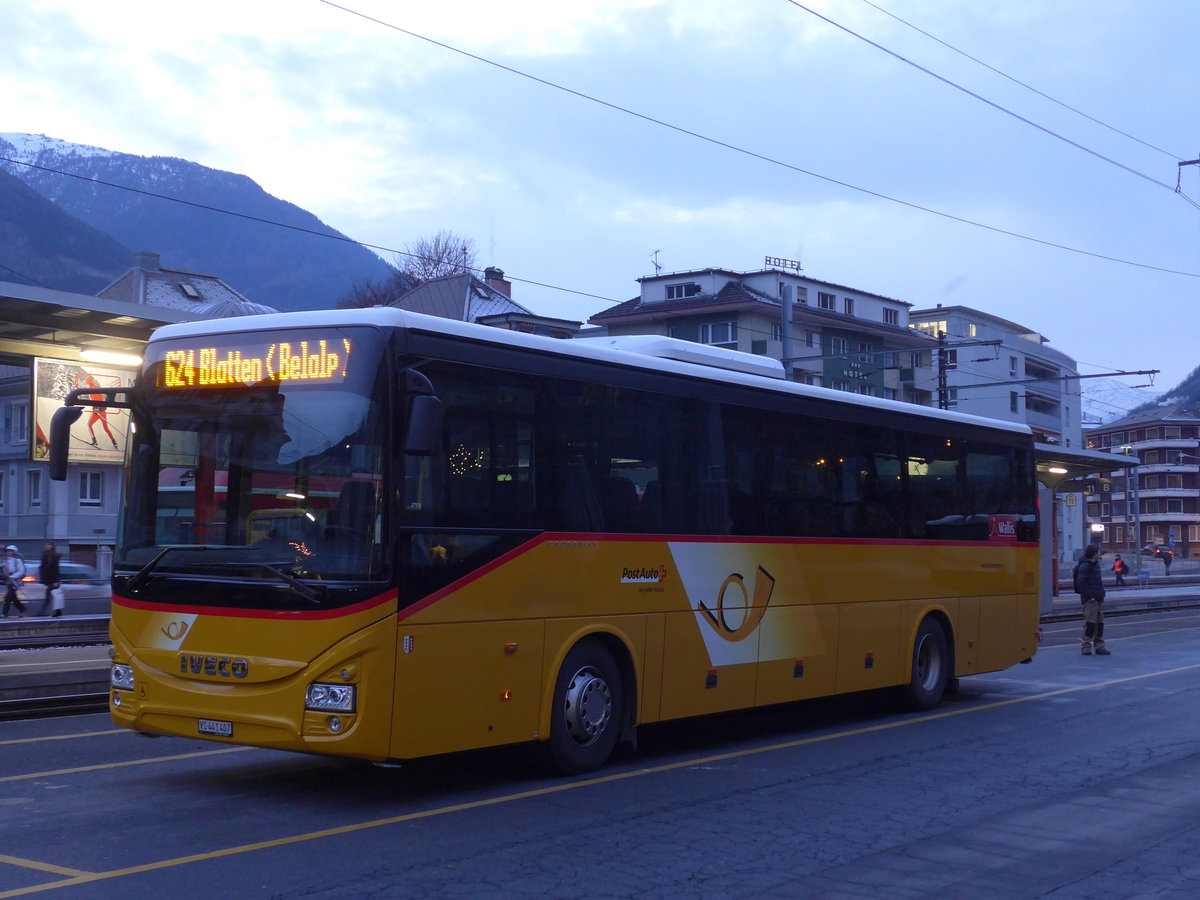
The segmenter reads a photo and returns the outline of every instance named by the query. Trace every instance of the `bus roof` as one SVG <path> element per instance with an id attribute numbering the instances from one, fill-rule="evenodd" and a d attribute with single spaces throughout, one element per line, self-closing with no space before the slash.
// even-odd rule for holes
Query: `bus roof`
<path id="1" fill-rule="evenodd" d="M 694 343 L 657 336 L 644 336 L 653 340 L 631 341 L 616 338 L 564 339 L 529 334 L 408 311 L 392 307 L 374 307 L 363 309 L 317 310 L 216 319 L 168 325 L 155 330 L 149 343 L 218 334 L 253 332 L 298 328 L 358 326 L 404 329 L 458 337 L 468 340 L 526 349 L 534 352 L 585 359 L 660 372 L 669 372 L 714 382 L 740 385 L 850 405 L 998 429 L 1021 434 L 1033 433 L 1027 425 L 803 384 L 782 379 L 775 372 L 779 365 L 769 358 L 711 348 L 719 353 L 696 352 L 699 343 L 688 349 L 678 347 Z M 746 357 L 740 364 L 734 357 Z"/>

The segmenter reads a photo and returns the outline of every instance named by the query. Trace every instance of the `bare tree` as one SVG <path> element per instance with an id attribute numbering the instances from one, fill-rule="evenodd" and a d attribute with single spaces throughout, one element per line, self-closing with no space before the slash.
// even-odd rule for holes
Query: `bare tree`
<path id="1" fill-rule="evenodd" d="M 354 283 L 348 293 L 337 301 L 337 308 L 342 309 L 364 308 L 389 305 L 417 286 L 404 271 L 395 271 L 391 275 L 377 281 L 369 279 Z"/>
<path id="2" fill-rule="evenodd" d="M 397 254 L 396 262 L 401 271 L 417 284 L 441 277 L 466 273 L 476 267 L 476 252 L 474 240 L 442 229 L 431 238 L 420 238 L 406 245 L 403 255 Z"/>

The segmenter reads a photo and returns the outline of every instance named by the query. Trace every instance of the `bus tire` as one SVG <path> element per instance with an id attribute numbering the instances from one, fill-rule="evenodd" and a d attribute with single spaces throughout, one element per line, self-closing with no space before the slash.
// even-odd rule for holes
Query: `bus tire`
<path id="1" fill-rule="evenodd" d="M 624 713 L 623 707 L 624 699 L 621 670 L 612 653 L 597 640 L 584 640 L 574 646 L 566 657 L 556 679 L 547 748 L 551 764 L 563 774 L 579 774 L 595 770 L 606 762 L 613 750 L 620 734 Z"/>
<path id="2" fill-rule="evenodd" d="M 951 680 L 949 651 L 946 633 L 940 621 L 930 615 L 922 621 L 914 643 L 909 682 L 901 687 L 901 699 L 905 707 L 913 711 L 922 711 L 932 709 L 940 704 Z"/>

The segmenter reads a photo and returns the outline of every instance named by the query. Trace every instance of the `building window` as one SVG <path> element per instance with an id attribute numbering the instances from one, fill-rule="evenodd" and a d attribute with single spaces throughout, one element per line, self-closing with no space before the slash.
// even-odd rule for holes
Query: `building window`
<path id="1" fill-rule="evenodd" d="M 883 320 L 885 324 L 895 325 L 899 325 L 899 312 L 897 309 L 885 307 L 883 310 Z"/>
<path id="2" fill-rule="evenodd" d="M 42 505 L 42 493 L 41 470 L 29 470 L 27 473 L 27 487 L 28 509 L 40 509 Z"/>
<path id="3" fill-rule="evenodd" d="M 1018 374 L 1019 368 L 1018 370 L 1019 361 L 1017 356 L 1009 356 L 1009 377 L 1016 377 Z"/>
<path id="4" fill-rule="evenodd" d="M 909 357 L 909 367 L 916 369 L 924 366 L 923 353 L 919 351 L 911 353 Z"/>
<path id="5" fill-rule="evenodd" d="M 819 308 L 832 311 L 836 309 L 836 297 L 833 293 L 818 292 Z"/>
<path id="6" fill-rule="evenodd" d="M 28 403 L 23 402 L 5 404 L 5 413 L 4 430 L 5 440 L 9 443 L 25 443 L 28 439 Z"/>
<path id="7" fill-rule="evenodd" d="M 830 342 L 830 354 L 836 356 L 845 355 L 849 353 L 849 339 L 842 337 L 831 337 Z"/>
<path id="8" fill-rule="evenodd" d="M 1010 391 L 1010 412 L 1015 413 L 1019 412 L 1019 394 L 1015 391 Z"/>
<path id="9" fill-rule="evenodd" d="M 1168 513 L 1183 513 L 1183 499 L 1168 499 L 1166 502 Z"/>
<path id="10" fill-rule="evenodd" d="M 952 388 L 947 391 L 947 408 L 955 408 L 958 404 L 958 390 L 953 388 Z"/>
<path id="11" fill-rule="evenodd" d="M 783 337 L 783 332 L 782 323 L 775 322 L 771 326 L 771 340 L 776 341 L 782 341 Z"/>
<path id="12" fill-rule="evenodd" d="M 94 507 L 103 506 L 103 472 L 79 472 L 79 502 L 81 506 Z"/>
<path id="13" fill-rule="evenodd" d="M 868 363 L 872 361 L 873 357 L 871 353 L 871 346 L 869 342 L 863 341 L 859 341 L 857 345 L 859 356 L 858 358 L 860 362 Z"/>
<path id="14" fill-rule="evenodd" d="M 1179 426 L 1164 426 L 1163 431 L 1163 438 L 1166 440 L 1177 440 L 1181 439 L 1181 430 Z"/>
<path id="15" fill-rule="evenodd" d="M 805 346 L 809 348 L 814 348 L 819 347 L 819 335 L 815 332 L 805 330 Z"/>
<path id="16" fill-rule="evenodd" d="M 849 316 L 854 316 L 854 298 L 850 297 L 843 297 L 843 313 Z"/>
<path id="17" fill-rule="evenodd" d="M 947 332 L 947 320 L 939 320 L 937 321 L 932 321 L 916 323 L 912 326 L 917 330 L 935 337 L 940 333 Z"/>
<path id="18" fill-rule="evenodd" d="M 705 323 L 700 326 L 700 343 L 711 345 L 736 345 L 737 339 L 737 325 L 735 321 Z"/>
<path id="19" fill-rule="evenodd" d="M 0 471 L 0 509 L 4 509 L 5 505 L 5 480 L 4 473 Z"/>
<path id="20" fill-rule="evenodd" d="M 885 387 L 883 390 L 883 395 L 885 399 L 892 400 L 898 400 L 897 389 Z"/>
<path id="21" fill-rule="evenodd" d="M 700 294 L 701 290 L 700 285 L 696 283 L 684 283 L 680 284 L 666 285 L 666 299 L 671 300 L 688 298 Z"/>
<path id="22" fill-rule="evenodd" d="M 796 291 L 796 301 L 807 306 L 807 288 L 801 286 L 797 286 Z"/>

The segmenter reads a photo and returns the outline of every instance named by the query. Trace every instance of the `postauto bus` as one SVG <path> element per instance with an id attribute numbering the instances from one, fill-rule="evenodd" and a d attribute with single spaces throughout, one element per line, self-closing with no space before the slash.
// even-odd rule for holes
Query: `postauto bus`
<path id="1" fill-rule="evenodd" d="M 115 557 L 111 710 L 115 722 L 137 731 L 386 762 L 517 742 L 538 743 L 566 773 L 595 769 L 642 724 L 863 690 L 891 689 L 912 709 L 935 707 L 960 675 L 1004 669 L 1036 652 L 1038 560 L 1033 443 L 1026 427 L 791 383 L 775 361 L 663 338 L 557 340 L 378 307 L 168 325 L 153 334 L 135 386 L 72 394 L 53 428 L 54 475 L 65 474 L 64 436 L 83 406 L 122 406 L 131 411 L 122 531 Z"/>

